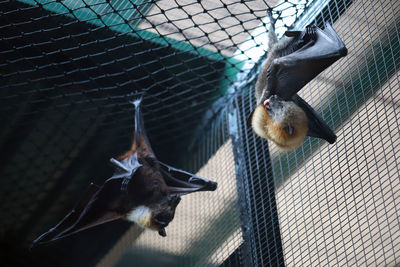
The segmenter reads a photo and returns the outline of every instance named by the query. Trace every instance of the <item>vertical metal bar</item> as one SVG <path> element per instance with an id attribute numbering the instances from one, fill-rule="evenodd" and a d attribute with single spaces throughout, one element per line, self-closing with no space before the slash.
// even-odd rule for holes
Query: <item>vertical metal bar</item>
<path id="1" fill-rule="evenodd" d="M 249 114 L 250 106 L 247 95 L 246 99 L 239 95 L 235 98 L 234 108 L 230 114 L 229 121 L 229 129 L 233 141 L 236 166 L 238 176 L 237 178 L 238 192 L 240 204 L 244 243 L 242 248 L 245 266 L 283 266 L 284 262 L 275 196 L 275 188 L 267 142 L 261 140 L 248 131 L 246 124 L 247 119 L 243 114 Z"/>

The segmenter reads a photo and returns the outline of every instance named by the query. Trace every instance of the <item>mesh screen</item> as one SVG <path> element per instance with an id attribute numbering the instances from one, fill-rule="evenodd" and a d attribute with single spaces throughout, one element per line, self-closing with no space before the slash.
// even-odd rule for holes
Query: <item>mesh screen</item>
<path id="1" fill-rule="evenodd" d="M 319 1 L 233 1 L 57 0 L 0 1 L 0 117 L 3 124 L 0 133 L 0 213 L 0 253 L 7 266 L 148 266 L 322 266 L 365 265 L 394 266 L 399 264 L 400 238 L 399 218 L 400 182 L 397 166 L 399 139 L 397 117 L 399 80 L 398 76 L 400 4 L 391 0 Z M 103 225 L 30 253 L 27 248 L 33 239 L 56 224 L 73 206 L 90 182 L 100 184 L 112 174 L 107 160 L 129 147 L 133 129 L 133 108 L 127 102 L 137 95 L 144 95 L 143 111 L 145 124 L 153 149 L 160 160 L 218 182 L 219 186 L 216 192 L 203 192 L 184 196 L 165 238 L 122 221 Z M 334 145 L 308 137 L 302 146 L 293 152 L 282 153 L 273 145 L 255 136 L 246 125 L 247 116 L 254 107 L 253 86 L 266 50 L 266 5 L 274 6 L 274 13 L 279 15 L 277 31 L 281 35 L 287 27 L 302 28 L 310 22 L 322 27 L 325 22 L 331 22 L 348 49 L 349 54 L 308 84 L 300 93 L 337 133 L 338 139 Z"/>

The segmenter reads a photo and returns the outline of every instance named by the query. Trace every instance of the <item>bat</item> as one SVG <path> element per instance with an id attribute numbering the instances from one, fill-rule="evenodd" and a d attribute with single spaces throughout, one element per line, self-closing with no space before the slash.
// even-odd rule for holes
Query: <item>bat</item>
<path id="1" fill-rule="evenodd" d="M 48 243 L 68 236 L 98 225 L 119 219 L 125 219 L 133 222 L 146 229 L 156 230 L 162 236 L 166 236 L 165 228 L 173 220 L 176 208 L 180 201 L 182 195 L 188 194 L 199 191 L 214 191 L 217 187 L 217 183 L 176 168 L 170 166 L 160 161 L 155 157 L 145 132 L 140 106 L 142 98 L 132 102 L 135 106 L 135 130 L 132 145 L 129 151 L 115 159 L 111 157 L 110 161 L 114 168 L 114 172 L 111 178 L 107 179 L 101 187 L 91 183 L 87 191 L 72 210 L 54 227 L 34 240 L 31 248 L 39 244 Z"/>
<path id="2" fill-rule="evenodd" d="M 300 146 L 306 135 L 323 139 L 332 144 L 336 141 L 336 135 L 313 108 L 296 93 L 324 70 L 340 58 L 347 55 L 347 49 L 331 25 L 327 23 L 324 30 L 312 25 L 307 26 L 304 31 L 286 31 L 284 38 L 278 42 L 275 33 L 275 21 L 270 8 L 267 12 L 270 22 L 268 49 L 269 53 L 255 86 L 255 96 L 257 100 L 257 106 L 250 115 L 247 122 L 248 126 L 252 126 L 255 133 L 261 137 L 273 141 L 281 150 L 292 150 Z"/>

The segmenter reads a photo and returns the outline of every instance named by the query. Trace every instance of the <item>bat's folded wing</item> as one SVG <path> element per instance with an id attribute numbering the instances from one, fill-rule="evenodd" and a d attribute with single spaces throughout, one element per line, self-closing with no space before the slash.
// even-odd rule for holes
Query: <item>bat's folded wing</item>
<path id="1" fill-rule="evenodd" d="M 217 183 L 188 172 L 170 166 L 159 161 L 157 162 L 160 164 L 162 174 L 163 174 L 164 178 L 169 189 L 170 194 L 182 195 L 187 194 L 198 191 L 214 191 L 217 187 Z"/>
<path id="2" fill-rule="evenodd" d="M 307 135 L 310 136 L 320 138 L 325 140 L 332 144 L 335 142 L 337 137 L 330 127 L 328 126 L 315 110 L 305 101 L 297 95 L 292 97 L 292 99 L 306 114 L 308 123 L 308 131 Z"/>
<path id="3" fill-rule="evenodd" d="M 314 38 L 310 38 L 310 40 L 299 49 L 285 56 L 274 59 L 269 70 L 268 76 L 267 78 L 268 88 L 271 88 L 274 94 L 278 95 L 286 100 L 288 100 L 303 87 L 320 73 L 340 58 L 348 54 L 345 46 L 330 24 L 327 24 L 325 30 L 322 30 L 316 27 L 312 27 L 311 30 L 314 31 Z"/>

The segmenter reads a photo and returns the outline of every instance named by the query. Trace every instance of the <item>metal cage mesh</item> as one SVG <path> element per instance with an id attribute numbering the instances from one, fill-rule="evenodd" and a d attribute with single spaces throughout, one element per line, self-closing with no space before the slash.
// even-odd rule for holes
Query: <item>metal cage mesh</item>
<path id="1" fill-rule="evenodd" d="M 280 266 L 362 265 L 395 266 L 399 264 L 400 238 L 399 218 L 400 184 L 398 165 L 399 136 L 397 118 L 399 83 L 398 65 L 400 37 L 400 4 L 391 0 L 323 1 L 233 1 L 57 0 L 0 1 L 0 114 L 3 128 L 1 132 L 0 191 L 1 203 L 0 252 L 6 265 L 19 266 L 112 266 Z M 219 190 L 184 196 L 174 220 L 167 229 L 167 239 L 124 222 L 110 223 L 30 253 L 26 248 L 34 238 L 54 225 L 69 211 L 90 182 L 101 184 L 111 173 L 107 159 L 123 152 L 129 146 L 133 128 L 133 109 L 127 101 L 144 94 L 144 119 L 151 143 L 159 160 L 219 182 Z M 266 50 L 266 5 L 274 6 L 274 13 L 279 14 L 278 33 L 291 26 L 300 29 L 313 22 L 321 27 L 327 22 L 331 23 L 348 48 L 349 55 L 335 63 L 299 92 L 322 116 L 338 135 L 337 143 L 330 145 L 321 140 L 307 138 L 304 144 L 293 152 L 281 152 L 273 145 L 257 137 L 246 125 L 246 120 L 255 103 L 252 90 Z"/>

